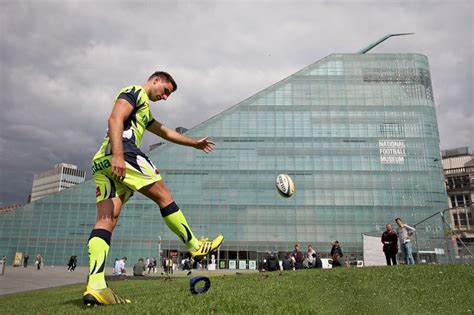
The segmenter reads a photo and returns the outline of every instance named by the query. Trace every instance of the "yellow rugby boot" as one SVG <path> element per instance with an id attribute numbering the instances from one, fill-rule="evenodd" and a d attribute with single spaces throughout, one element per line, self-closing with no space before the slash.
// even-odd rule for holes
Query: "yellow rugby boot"
<path id="1" fill-rule="evenodd" d="M 224 240 L 224 236 L 222 235 L 217 235 L 215 239 L 211 241 L 210 241 L 206 238 L 203 239 L 199 241 L 199 249 L 194 251 L 190 251 L 190 253 L 194 261 L 198 262 L 200 261 L 206 256 L 210 253 L 215 251 L 220 247 Z"/>
<path id="2" fill-rule="evenodd" d="M 120 297 L 114 293 L 112 289 L 108 288 L 108 287 L 103 289 L 97 290 L 92 289 L 91 287 L 87 286 L 86 290 L 83 294 L 83 301 L 86 306 L 103 305 L 120 304 L 124 304 L 131 303 L 131 301 L 127 299 Z"/>

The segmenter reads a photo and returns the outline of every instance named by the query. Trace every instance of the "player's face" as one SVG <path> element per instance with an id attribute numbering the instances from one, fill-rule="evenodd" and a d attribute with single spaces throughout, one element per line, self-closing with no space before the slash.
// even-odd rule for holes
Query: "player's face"
<path id="1" fill-rule="evenodd" d="M 170 96 L 173 91 L 173 85 L 169 82 L 165 80 L 158 78 L 153 82 L 153 85 L 150 98 L 153 102 L 161 100 L 165 100 Z"/>

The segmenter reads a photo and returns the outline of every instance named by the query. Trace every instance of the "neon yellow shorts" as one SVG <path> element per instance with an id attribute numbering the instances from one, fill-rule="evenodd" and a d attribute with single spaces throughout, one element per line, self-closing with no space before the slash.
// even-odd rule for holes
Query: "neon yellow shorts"
<path id="1" fill-rule="evenodd" d="M 123 181 L 119 181 L 113 178 L 111 167 L 112 155 L 105 156 L 92 161 L 92 173 L 96 186 L 96 202 L 98 202 L 120 196 L 124 196 L 124 204 L 132 196 L 134 192 L 144 187 L 162 179 L 160 174 L 155 173 L 156 168 L 147 156 L 143 154 L 139 154 L 131 152 L 125 152 L 124 157 L 126 164 L 126 174 Z"/>

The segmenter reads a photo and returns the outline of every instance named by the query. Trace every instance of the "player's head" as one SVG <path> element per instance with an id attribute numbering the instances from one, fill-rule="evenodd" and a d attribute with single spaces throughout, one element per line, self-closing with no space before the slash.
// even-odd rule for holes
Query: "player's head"
<path id="1" fill-rule="evenodd" d="M 402 222 L 401 218 L 396 218 L 395 221 L 396 222 L 398 226 L 402 226 L 403 222 Z"/>
<path id="2" fill-rule="evenodd" d="M 149 85 L 149 96 L 151 101 L 166 100 L 171 94 L 177 90 L 177 85 L 175 81 L 172 76 L 168 73 L 163 71 L 156 71 L 148 78 L 147 85 Z"/>
<path id="3" fill-rule="evenodd" d="M 386 231 L 388 231 L 388 232 L 392 230 L 392 228 L 391 224 L 386 224 Z"/>

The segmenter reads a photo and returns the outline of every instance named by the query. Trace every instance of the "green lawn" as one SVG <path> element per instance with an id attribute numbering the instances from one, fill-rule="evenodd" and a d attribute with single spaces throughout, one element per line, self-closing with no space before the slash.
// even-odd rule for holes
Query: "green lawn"
<path id="1" fill-rule="evenodd" d="M 73 285 L 57 288 L 4 296 L 0 296 L 0 314 L 70 314 L 74 313 L 133 314 L 221 314 L 229 313 L 244 314 L 270 313 L 277 314 L 319 314 L 323 313 L 344 314 L 474 314 L 474 265 L 419 265 L 412 266 L 321 269 L 266 273 L 259 273 L 236 275 L 218 275 L 211 278 L 212 284 L 211 288 L 207 293 L 195 296 L 189 292 L 189 278 L 177 278 L 142 281 L 113 281 L 109 284 L 117 293 L 132 300 L 132 304 L 87 308 L 82 305 L 81 295 L 85 285 Z"/>

